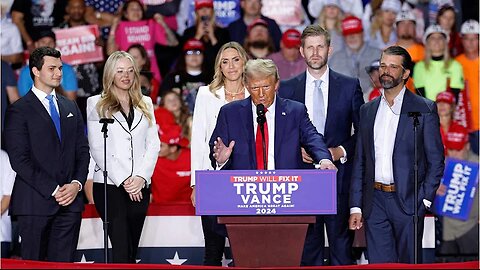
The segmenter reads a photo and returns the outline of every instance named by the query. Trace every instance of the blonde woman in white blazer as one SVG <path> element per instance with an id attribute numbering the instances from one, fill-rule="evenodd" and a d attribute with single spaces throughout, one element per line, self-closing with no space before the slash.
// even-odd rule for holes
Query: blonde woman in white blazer
<path id="1" fill-rule="evenodd" d="M 221 47 L 217 55 L 215 62 L 215 71 L 212 83 L 207 86 L 200 87 L 196 97 L 192 128 L 191 151 L 191 185 L 193 189 L 191 199 L 195 207 L 195 170 L 212 170 L 211 164 L 209 158 L 209 141 L 215 127 L 220 108 L 225 104 L 232 101 L 243 99 L 248 96 L 248 91 L 245 91 L 245 87 L 243 83 L 243 71 L 248 58 L 247 54 L 241 45 L 236 42 L 228 42 Z M 222 266 L 221 262 L 225 244 L 225 236 L 221 231 L 225 230 L 216 221 L 216 217 L 208 216 L 202 216 L 202 224 L 205 241 L 205 248 L 204 265 L 215 266 Z"/>
<path id="2" fill-rule="evenodd" d="M 132 56 L 124 51 L 117 51 L 110 55 L 106 62 L 103 77 L 103 93 L 87 99 L 87 115 L 88 137 L 91 155 L 96 164 L 93 179 L 93 194 L 96 208 L 103 220 L 104 217 L 104 188 L 103 184 L 104 158 L 104 139 L 101 130 L 103 124 L 98 123 L 101 118 L 111 118 L 115 123 L 108 125 L 107 150 L 107 168 L 108 174 L 107 189 L 108 219 L 109 223 L 108 232 L 112 246 L 112 262 L 117 263 L 135 263 L 138 246 L 149 202 L 151 177 L 157 160 L 160 144 L 153 111 L 153 105 L 151 99 L 142 95 L 140 86 L 139 75 Z"/>

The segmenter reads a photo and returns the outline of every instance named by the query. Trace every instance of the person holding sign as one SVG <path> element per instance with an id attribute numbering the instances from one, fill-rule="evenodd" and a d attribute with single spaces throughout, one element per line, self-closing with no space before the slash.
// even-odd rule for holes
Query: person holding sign
<path id="1" fill-rule="evenodd" d="M 365 224 L 366 241 L 369 263 L 415 263 L 414 245 L 415 241 L 413 216 L 417 206 L 418 212 L 418 250 L 421 250 L 425 211 L 430 208 L 444 171 L 444 155 L 440 132 L 439 116 L 434 102 L 414 94 L 404 87 L 412 69 L 412 60 L 407 51 L 399 46 L 391 46 L 382 52 L 380 63 L 380 81 L 383 88 L 381 96 L 361 106 L 359 115 L 361 124 L 357 132 L 357 142 L 350 189 L 350 210 L 349 229 L 358 230 Z M 418 190 L 414 184 L 414 165 L 415 149 L 413 112 L 418 118 L 417 134 L 418 168 Z M 416 192 L 418 192 L 418 201 L 414 201 Z M 417 261 L 421 263 L 421 255 Z"/>
<path id="2" fill-rule="evenodd" d="M 440 201 L 442 196 L 447 196 L 447 201 L 451 202 L 451 198 L 456 198 L 453 200 L 456 204 L 458 198 L 463 198 L 462 208 L 467 207 L 468 203 L 467 198 L 473 201 L 470 211 L 467 215 L 466 221 L 458 217 L 452 217 L 445 215 L 445 210 L 440 213 L 444 215 L 441 219 L 442 225 L 442 231 L 440 248 L 439 253 L 440 256 L 450 256 L 444 260 L 448 262 L 455 261 L 478 260 L 479 244 L 478 246 L 479 232 L 479 207 L 478 182 L 475 193 L 471 199 L 468 189 L 462 188 L 462 185 L 455 185 L 459 182 L 452 179 L 445 179 L 449 177 L 452 178 L 452 174 L 448 175 L 446 173 L 437 192 L 436 202 Z M 456 159 L 450 161 L 461 163 L 461 162 L 470 161 L 478 163 L 478 156 L 471 154 L 468 139 L 468 131 L 462 126 L 456 125 L 454 130 L 450 129 L 445 137 L 444 143 L 448 157 Z M 467 181 L 462 180 L 462 184 L 466 184 L 471 181 L 477 181 L 471 173 Z M 461 197 L 462 189 L 469 195 Z M 445 204 L 441 205 L 441 209 L 450 209 L 450 207 L 445 207 Z M 437 95 L 437 104 L 440 112 L 440 106 L 446 105 L 439 105 Z M 441 92 L 440 95 L 448 92 Z M 446 184 L 446 180 L 450 180 Z"/>
<path id="3" fill-rule="evenodd" d="M 121 12 L 121 22 L 118 17 L 113 22 L 107 42 L 107 54 L 109 55 L 118 50 L 126 51 L 130 45 L 138 43 L 144 46 L 148 53 L 150 59 L 152 71 L 156 80 L 161 81 L 161 75 L 155 55 L 154 50 L 155 43 L 168 46 L 178 46 L 178 41 L 175 35 L 165 22 L 162 16 L 158 13 L 154 15 L 152 19 L 146 19 L 144 6 L 140 0 L 128 0 L 123 6 Z"/>
<path id="4" fill-rule="evenodd" d="M 323 137 L 308 118 L 306 107 L 298 102 L 278 97 L 276 93 L 280 83 L 277 68 L 271 59 L 257 59 L 248 61 L 245 68 L 245 84 L 249 93 L 250 97 L 240 101 L 227 104 L 221 108 L 217 119 L 217 123 L 210 140 L 210 159 L 214 168 L 220 169 L 243 170 L 254 170 L 297 169 L 303 166 L 301 147 L 305 148 L 315 162 L 319 164 L 320 169 L 337 169 L 331 160 L 331 155 L 327 148 Z M 266 155 L 263 154 L 261 137 L 265 137 Z M 262 116 L 266 118 L 258 124 L 257 122 Z M 260 135 L 263 124 L 264 136 Z"/>

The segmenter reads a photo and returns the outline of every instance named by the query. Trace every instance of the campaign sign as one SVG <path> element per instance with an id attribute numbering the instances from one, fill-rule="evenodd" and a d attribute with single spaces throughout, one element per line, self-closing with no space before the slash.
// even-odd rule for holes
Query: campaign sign
<path id="1" fill-rule="evenodd" d="M 303 13 L 301 0 L 262 0 L 262 8 L 261 12 L 263 15 L 273 19 L 280 25 L 299 26 L 302 22 Z"/>
<path id="2" fill-rule="evenodd" d="M 330 170 L 225 170 L 211 171 L 196 171 L 196 215 L 285 215 L 336 214 L 336 170 Z"/>
<path id="3" fill-rule="evenodd" d="M 56 37 L 56 47 L 61 53 L 63 61 L 69 64 L 74 65 L 104 61 L 102 47 L 95 45 L 96 38 L 99 36 L 99 30 L 97 25 L 86 25 L 63 29 L 54 29 Z"/>
<path id="4" fill-rule="evenodd" d="M 225 28 L 232 22 L 240 18 L 240 0 L 214 0 L 214 10 L 216 18 L 215 18 L 217 25 Z M 195 6 L 194 1 L 191 1 L 189 8 L 188 27 L 193 26 L 195 21 Z"/>
<path id="5" fill-rule="evenodd" d="M 446 216 L 462 220 L 467 220 L 469 215 L 478 185 L 478 176 L 479 164 L 477 163 L 467 161 L 448 158 L 446 163 L 445 172 L 435 199 L 434 205 L 436 213 L 441 216 Z"/>

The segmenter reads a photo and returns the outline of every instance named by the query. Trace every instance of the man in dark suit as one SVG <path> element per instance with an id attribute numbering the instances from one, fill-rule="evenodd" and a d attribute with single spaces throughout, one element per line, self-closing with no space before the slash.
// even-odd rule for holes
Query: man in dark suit
<path id="1" fill-rule="evenodd" d="M 330 69 L 327 65 L 328 57 L 331 52 L 329 32 L 318 25 L 310 25 L 302 32 L 300 52 L 307 64 L 307 71 L 287 81 L 282 81 L 279 91 L 279 96 L 304 103 L 308 109 L 308 113 L 318 132 L 324 135 L 325 141 L 335 165 L 338 169 L 337 176 L 337 215 L 317 215 L 317 223 L 309 225 L 302 258 L 302 266 L 323 265 L 325 240 L 324 235 L 324 227 L 326 226 L 330 252 L 330 265 L 345 265 L 353 263 L 352 252 L 353 235 L 348 229 L 349 208 L 348 203 L 348 197 L 351 173 L 355 148 L 355 133 L 352 134 L 352 124 L 355 132 L 359 124 L 358 112 L 360 107 L 364 102 L 363 96 L 358 79 L 347 77 Z M 304 168 L 313 168 L 311 157 L 304 152 Z"/>
<path id="2" fill-rule="evenodd" d="M 17 174 L 11 198 L 10 215 L 17 217 L 21 239 L 21 253 L 23 259 L 72 262 L 78 239 L 82 212 L 84 208 L 81 191 L 87 176 L 89 160 L 89 149 L 81 114 L 79 109 L 75 103 L 56 93 L 55 88 L 59 87 L 62 77 L 62 64 L 59 51 L 48 47 L 41 47 L 34 50 L 29 59 L 30 71 L 34 84 L 31 90 L 25 96 L 9 107 L 6 114 L 5 133 L 6 147 L 12 167 Z"/>
<path id="3" fill-rule="evenodd" d="M 336 169 L 331 161 L 331 157 L 325 145 L 322 135 L 318 133 L 308 118 L 305 106 L 297 102 L 280 98 L 276 94 L 279 84 L 278 70 L 272 60 L 258 59 L 248 61 L 245 68 L 245 84 L 250 94 L 249 98 L 236 102 L 232 102 L 222 107 L 219 113 L 216 126 L 210 140 L 212 164 L 214 168 L 230 169 L 299 169 L 302 165 L 302 156 L 300 147 L 304 147 L 310 153 L 314 160 L 320 164 L 320 169 Z M 266 150 L 266 168 L 264 166 L 262 150 L 259 124 L 253 120 L 257 118 L 256 107 L 262 103 L 266 109 L 266 121 L 264 125 Z"/>
<path id="4" fill-rule="evenodd" d="M 405 86 L 412 68 L 411 58 L 406 50 L 398 46 L 392 46 L 383 51 L 380 63 L 380 81 L 384 89 L 381 96 L 362 106 L 360 110 L 360 128 L 357 135 L 356 153 L 352 178 L 350 197 L 351 214 L 349 222 L 351 230 L 360 229 L 364 222 L 369 263 L 414 263 L 414 221 L 412 217 L 417 206 L 419 219 L 418 224 L 418 250 L 421 250 L 425 212 L 431 205 L 444 170 L 444 151 L 441 139 L 439 121 L 436 105 L 431 101 L 410 92 Z M 418 152 L 418 201 L 414 201 L 415 196 L 414 173 L 414 137 L 413 118 L 409 116 L 409 112 L 419 112 L 417 132 Z"/>

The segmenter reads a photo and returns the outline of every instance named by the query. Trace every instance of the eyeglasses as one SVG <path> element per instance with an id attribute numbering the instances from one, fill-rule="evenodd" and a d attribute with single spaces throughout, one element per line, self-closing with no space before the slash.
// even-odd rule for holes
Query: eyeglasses
<path id="1" fill-rule="evenodd" d="M 125 75 L 132 74 L 135 72 L 133 68 L 129 68 L 131 69 L 119 69 L 116 71 L 116 75 L 117 74 L 121 76 Z"/>
<path id="2" fill-rule="evenodd" d="M 392 71 L 397 72 L 401 69 L 404 70 L 406 69 L 401 65 L 397 65 L 393 64 L 387 65 L 382 63 L 381 65 L 380 63 L 379 69 L 383 71 L 387 70 L 387 68 Z"/>
<path id="3" fill-rule="evenodd" d="M 203 53 L 199 50 L 189 50 L 184 53 L 187 55 L 199 55 Z"/>

